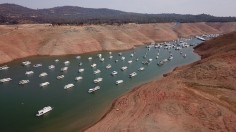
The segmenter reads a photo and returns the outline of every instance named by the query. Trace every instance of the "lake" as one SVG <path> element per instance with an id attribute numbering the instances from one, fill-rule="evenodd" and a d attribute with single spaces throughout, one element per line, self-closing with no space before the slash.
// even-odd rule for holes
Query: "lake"
<path id="1" fill-rule="evenodd" d="M 194 62 L 201 58 L 193 52 L 193 46 L 179 50 L 172 48 L 170 50 L 164 49 L 164 46 L 160 48 L 151 47 L 150 52 L 146 46 L 142 46 L 131 50 L 112 52 L 113 59 L 109 59 L 109 52 L 101 52 L 82 54 L 80 59 L 76 59 L 76 55 L 62 56 L 41 56 L 25 58 L 8 63 L 9 69 L 0 71 L 0 79 L 9 77 L 13 80 L 7 83 L 0 84 L 0 103 L 1 107 L 0 112 L 0 131 L 24 131 L 78 131 L 98 121 L 105 113 L 109 108 L 115 99 L 131 90 L 137 86 L 155 79 L 161 78 L 163 74 L 169 72 L 176 67 Z M 41 117 L 36 117 L 37 111 L 46 106 L 52 106 L 53 110 Z M 189 44 L 197 45 L 202 42 L 194 38 L 188 40 L 184 40 Z M 157 65 L 161 60 L 169 58 L 171 53 L 173 55 L 173 59 L 160 66 Z M 65 66 L 64 61 L 70 61 L 67 72 L 61 72 L 61 68 Z M 94 87 L 99 85 L 100 89 L 93 93 L 88 93 L 89 89 Z M 24 85 L 18 85 L 19 81 L 27 78 L 30 82 Z M 21 66 L 22 62 L 28 60 L 32 62 L 31 66 Z M 64 86 L 69 83 L 73 83 L 75 87 L 65 90 Z M 104 80 L 98 84 L 94 84 L 93 80 L 100 77 Z M 50 82 L 49 86 L 43 87 L 39 86 L 41 82 Z M 34 75 L 26 76 L 25 72 L 30 70 L 34 71 Z M 129 73 L 136 72 L 137 76 L 129 79 Z M 41 78 L 40 79 L 39 74 L 45 72 L 49 75 Z M 117 86 L 115 82 L 122 79 L 125 82 Z M 42 67 L 33 68 L 33 64 L 41 63 Z M 64 73 L 64 78 L 59 81 L 56 77 Z M 147 65 L 141 64 L 151 58 L 153 60 Z M 101 54 L 104 59 L 104 62 L 100 61 L 97 54 Z M 79 81 L 75 81 L 75 77 L 77 77 L 82 75 L 83 79 Z M 115 76 L 111 75 L 111 71 L 116 71 L 119 73 Z M 95 69 L 99 69 L 101 73 L 94 75 Z M 55 65 L 55 69 L 49 69 L 48 65 Z M 123 71 L 120 68 L 127 65 L 128 69 Z M 84 72 L 80 73 L 77 71 L 81 68 L 85 68 Z M 97 64 L 96 68 L 90 68 L 93 63 Z M 111 69 L 106 69 L 107 64 L 111 64 Z M 141 67 L 145 67 L 144 71 L 137 71 Z M 120 60 L 122 56 L 126 57 L 124 61 Z M 93 59 L 89 61 L 87 57 L 92 57 Z M 159 59 L 155 58 L 159 52 Z M 54 62 L 55 58 L 59 60 L 59 62 Z M 133 57 L 131 57 L 131 53 L 135 53 Z M 127 62 L 132 59 L 132 63 Z M 121 56 L 117 53 L 122 52 Z M 183 51 L 183 55 L 179 53 Z M 182 56 L 186 53 L 186 57 Z M 138 57 L 139 61 L 135 61 Z M 118 59 L 118 63 L 114 61 Z M 79 63 L 83 63 L 80 67 Z M 146 59 L 144 56 L 146 53 Z"/>

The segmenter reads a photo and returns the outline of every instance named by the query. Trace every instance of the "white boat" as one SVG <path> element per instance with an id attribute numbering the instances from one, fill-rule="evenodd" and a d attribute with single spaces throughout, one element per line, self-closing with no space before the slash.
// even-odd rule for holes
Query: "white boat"
<path id="1" fill-rule="evenodd" d="M 160 56 L 156 56 L 156 59 L 160 58 L 158 57 Z"/>
<path id="2" fill-rule="evenodd" d="M 44 72 L 40 74 L 39 77 L 43 77 L 49 75 L 45 72 Z"/>
<path id="3" fill-rule="evenodd" d="M 57 59 L 53 60 L 56 62 L 59 62 L 59 60 Z"/>
<path id="4" fill-rule="evenodd" d="M 98 78 L 94 80 L 94 83 L 100 83 L 102 80 L 103 82 L 103 78 Z"/>
<path id="5" fill-rule="evenodd" d="M 91 93 L 96 91 L 100 89 L 100 86 L 97 86 L 88 90 L 88 93 Z"/>
<path id="6" fill-rule="evenodd" d="M 82 66 L 84 64 L 81 62 L 80 61 L 79 66 Z"/>
<path id="7" fill-rule="evenodd" d="M 54 69 L 56 67 L 53 65 L 48 66 L 49 69 Z"/>
<path id="8" fill-rule="evenodd" d="M 184 59 L 187 55 L 185 54 L 183 55 Z"/>
<path id="9" fill-rule="evenodd" d="M 0 66 L 0 70 L 6 70 L 10 68 L 6 65 L 5 65 L 1 67 Z"/>
<path id="10" fill-rule="evenodd" d="M 57 79 L 61 79 L 64 78 L 64 75 L 61 75 L 57 76 Z"/>
<path id="11" fill-rule="evenodd" d="M 126 57 L 122 56 L 121 59 L 123 61 L 126 59 L 124 58 Z"/>
<path id="12" fill-rule="evenodd" d="M 112 76 L 113 74 L 113 76 L 118 74 L 118 72 L 117 71 L 113 71 L 111 74 Z"/>
<path id="13" fill-rule="evenodd" d="M 54 109 L 50 106 L 46 106 L 48 107 L 44 107 L 43 109 L 39 110 L 37 114 L 36 113 L 36 117 L 37 115 L 38 117 L 43 115 L 49 112 L 50 111 Z"/>
<path id="14" fill-rule="evenodd" d="M 19 85 L 23 85 L 26 84 L 30 82 L 29 80 L 21 80 L 20 82 L 19 80 Z"/>
<path id="15" fill-rule="evenodd" d="M 115 62 L 118 62 L 118 60 L 115 60 Z"/>
<path id="16" fill-rule="evenodd" d="M 153 58 L 152 60 L 151 58 L 147 61 L 152 62 Z"/>
<path id="17" fill-rule="evenodd" d="M 69 65 L 70 63 L 70 61 L 65 61 L 64 63 L 65 65 Z"/>
<path id="18" fill-rule="evenodd" d="M 130 56 L 133 57 L 134 55 L 132 52 Z"/>
<path id="19" fill-rule="evenodd" d="M 41 67 L 43 65 L 41 64 L 36 64 L 32 66 L 36 68 L 38 67 Z"/>
<path id="20" fill-rule="evenodd" d="M 110 69 L 111 67 L 111 65 L 109 63 L 106 67 L 106 69 Z"/>
<path id="21" fill-rule="evenodd" d="M 112 52 L 109 52 L 109 54 L 112 54 Z"/>
<path id="22" fill-rule="evenodd" d="M 105 59 L 104 58 L 100 58 L 100 60 L 102 63 Z"/>
<path id="23" fill-rule="evenodd" d="M 83 77 L 79 76 L 80 77 L 76 77 L 75 80 L 78 81 L 83 79 Z"/>
<path id="24" fill-rule="evenodd" d="M 129 67 L 125 66 L 122 66 L 124 67 L 121 67 L 122 72 L 123 71 L 127 69 Z"/>
<path id="25" fill-rule="evenodd" d="M 196 36 L 196 38 L 202 41 L 206 41 L 206 39 L 202 38 L 204 37 Z"/>
<path id="26" fill-rule="evenodd" d="M 137 74 L 138 73 L 134 72 L 130 74 L 129 75 L 130 79 L 131 78 L 136 76 Z"/>
<path id="27" fill-rule="evenodd" d="M 68 67 L 63 67 L 62 69 L 61 67 L 61 72 L 67 71 L 68 69 Z"/>
<path id="28" fill-rule="evenodd" d="M 92 60 L 92 57 L 88 57 L 88 60 Z"/>
<path id="29" fill-rule="evenodd" d="M 120 56 L 123 54 L 121 52 L 117 54 Z"/>
<path id="30" fill-rule="evenodd" d="M 132 62 L 132 60 L 129 60 L 128 63 L 131 64 Z"/>
<path id="31" fill-rule="evenodd" d="M 40 86 L 40 87 L 44 87 L 50 84 L 49 82 L 43 82 L 45 83 L 41 83 Z"/>
<path id="32" fill-rule="evenodd" d="M 26 71 L 25 75 L 30 75 L 34 73 L 33 71 Z"/>
<path id="33" fill-rule="evenodd" d="M 102 54 L 100 54 L 96 55 L 100 58 L 102 57 Z"/>
<path id="34" fill-rule="evenodd" d="M 109 59 L 112 59 L 113 57 L 114 56 L 109 56 Z"/>
<path id="35" fill-rule="evenodd" d="M 21 63 L 23 64 L 21 65 L 27 66 L 31 64 L 31 62 L 29 61 L 25 61 Z"/>
<path id="36" fill-rule="evenodd" d="M 146 68 L 142 67 L 141 67 L 137 70 L 140 71 L 142 71 Z"/>
<path id="37" fill-rule="evenodd" d="M 95 72 L 94 70 L 94 74 L 97 74 L 101 72 L 98 68 Z"/>
<path id="38" fill-rule="evenodd" d="M 1 83 L 8 82 L 12 80 L 11 78 L 2 78 L 4 79 L 0 79 L 0 81 Z"/>
<path id="39" fill-rule="evenodd" d="M 81 56 L 76 56 L 76 59 L 81 59 Z"/>
<path id="40" fill-rule="evenodd" d="M 82 67 L 80 70 L 79 68 L 79 71 L 80 73 L 85 71 L 84 70 Z"/>
<path id="41" fill-rule="evenodd" d="M 92 68 L 96 67 L 98 65 L 94 63 L 94 64 L 91 65 Z"/>
<path id="42" fill-rule="evenodd" d="M 65 84 L 64 89 L 68 89 L 74 87 L 74 84 L 71 83 L 66 85 Z"/>
<path id="43" fill-rule="evenodd" d="M 116 83 L 116 85 L 118 85 L 124 82 L 123 80 L 117 80 Z"/>
<path id="44" fill-rule="evenodd" d="M 171 56 L 167 59 L 170 60 L 174 59 L 173 58 L 173 56 Z"/>

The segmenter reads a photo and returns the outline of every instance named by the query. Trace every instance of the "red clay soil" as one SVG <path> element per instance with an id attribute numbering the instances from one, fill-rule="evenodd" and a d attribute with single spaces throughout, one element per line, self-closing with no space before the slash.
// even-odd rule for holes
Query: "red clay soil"
<path id="1" fill-rule="evenodd" d="M 36 55 L 56 55 L 79 54 L 90 52 L 105 50 L 122 50 L 134 48 L 137 45 L 141 45 L 152 42 L 157 41 L 164 41 L 176 39 L 179 37 L 187 37 L 197 35 L 213 33 L 224 33 L 231 32 L 236 30 L 236 22 L 230 23 L 187 23 L 183 24 L 169 23 L 147 24 L 128 24 L 119 26 L 103 25 L 75 26 L 52 26 L 45 24 L 36 24 L 14 25 L 0 25 L 0 64 L 4 63 L 20 58 Z"/>
<path id="2" fill-rule="evenodd" d="M 109 112 L 98 122 L 93 126 L 86 130 L 89 132 L 114 132 L 121 131 L 144 132 L 155 132 L 159 131 L 180 132 L 207 132 L 211 131 L 232 132 L 236 132 L 236 52 L 236 32 L 234 32 L 206 42 L 202 44 L 194 50 L 202 56 L 202 60 L 176 69 L 160 80 L 154 81 L 144 85 L 117 99 L 114 103 Z"/>

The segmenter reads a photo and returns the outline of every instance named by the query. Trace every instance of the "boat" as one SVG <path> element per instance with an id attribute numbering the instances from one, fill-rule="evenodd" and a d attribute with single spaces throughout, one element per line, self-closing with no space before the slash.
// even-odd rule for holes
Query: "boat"
<path id="1" fill-rule="evenodd" d="M 82 67 L 80 70 L 79 68 L 79 71 L 80 73 L 85 71 L 84 70 Z"/>
<path id="2" fill-rule="evenodd" d="M 117 71 L 113 71 L 111 74 L 112 76 L 113 74 L 113 76 L 118 74 L 118 72 Z"/>
<path id="3" fill-rule="evenodd" d="M 91 59 L 92 61 L 92 57 L 88 57 L 89 62 Z"/>
<path id="4" fill-rule="evenodd" d="M 129 67 L 125 66 L 122 66 L 124 67 L 121 67 L 122 72 L 123 71 L 127 69 Z"/>
<path id="5" fill-rule="evenodd" d="M 43 77 L 49 75 L 45 72 L 44 72 L 40 74 L 39 77 Z"/>
<path id="6" fill-rule="evenodd" d="M 38 117 L 43 115 L 47 113 L 52 110 L 54 109 L 50 106 L 46 106 L 48 107 L 44 107 L 43 109 L 39 110 L 37 114 L 35 115 Z"/>
<path id="7" fill-rule="evenodd" d="M 158 57 L 160 56 L 156 56 L 156 59 L 160 58 Z"/>
<path id="8" fill-rule="evenodd" d="M 61 75 L 57 76 L 57 78 L 58 80 L 64 78 L 64 75 Z"/>
<path id="9" fill-rule="evenodd" d="M 134 72 L 130 74 L 129 75 L 130 79 L 131 78 L 136 76 L 137 74 L 138 73 Z"/>
<path id="10" fill-rule="evenodd" d="M 109 56 L 109 59 L 112 59 L 113 57 L 114 56 Z"/>
<path id="11" fill-rule="evenodd" d="M 83 77 L 79 76 L 80 77 L 75 77 L 75 80 L 78 81 L 83 79 Z"/>
<path id="12" fill-rule="evenodd" d="M 140 60 L 138 59 L 140 58 L 136 58 L 136 61 Z"/>
<path id="13" fill-rule="evenodd" d="M 96 67 L 98 65 L 94 63 L 94 64 L 91 65 L 92 68 Z"/>
<path id="14" fill-rule="evenodd" d="M 142 67 L 141 67 L 137 70 L 140 71 L 142 71 L 146 68 Z"/>
<path id="15" fill-rule="evenodd" d="M 80 61 L 79 66 L 82 66 L 84 64 L 81 62 Z"/>
<path id="16" fill-rule="evenodd" d="M 32 66 L 36 68 L 38 67 L 41 67 L 43 65 L 41 64 L 36 64 Z"/>
<path id="17" fill-rule="evenodd" d="M 185 54 L 183 55 L 184 59 L 187 55 Z"/>
<path id="18" fill-rule="evenodd" d="M 120 56 L 123 54 L 121 52 L 117 54 Z"/>
<path id="19" fill-rule="evenodd" d="M 94 74 L 97 74 L 101 72 L 98 68 L 95 72 L 94 70 Z"/>
<path id="20" fill-rule="evenodd" d="M 118 60 L 115 60 L 115 62 L 118 62 Z"/>
<path id="21" fill-rule="evenodd" d="M 111 65 L 109 63 L 106 67 L 106 69 L 110 69 L 111 67 Z"/>
<path id="22" fill-rule="evenodd" d="M 0 66 L 0 70 L 6 70 L 10 68 L 6 65 L 5 65 L 1 67 Z"/>
<path id="23" fill-rule="evenodd" d="M 25 61 L 21 63 L 23 64 L 21 65 L 27 66 L 31 64 L 31 62 L 29 61 Z"/>
<path id="24" fill-rule="evenodd" d="M 151 58 L 147 61 L 152 62 L 153 58 L 152 60 Z"/>
<path id="25" fill-rule="evenodd" d="M 59 60 L 57 59 L 53 60 L 56 62 L 59 62 Z"/>
<path id="26" fill-rule="evenodd" d="M 122 56 L 121 59 L 123 61 L 126 59 L 124 58 L 126 57 Z"/>
<path id="27" fill-rule="evenodd" d="M 112 52 L 109 52 L 109 54 L 112 54 Z"/>
<path id="28" fill-rule="evenodd" d="M 67 71 L 68 69 L 68 67 L 63 67 L 62 69 L 61 67 L 61 72 Z"/>
<path id="29" fill-rule="evenodd" d="M 167 59 L 170 60 L 174 59 L 173 58 L 173 56 L 171 56 Z"/>
<path id="30" fill-rule="evenodd" d="M 98 78 L 94 80 L 94 83 L 100 83 L 102 80 L 103 82 L 103 78 Z"/>
<path id="31" fill-rule="evenodd" d="M 43 82 L 45 83 L 41 83 L 40 86 L 40 87 L 44 87 L 50 84 L 49 82 Z"/>
<path id="32" fill-rule="evenodd" d="M 70 61 L 65 61 L 64 63 L 65 65 L 69 65 L 70 63 Z"/>
<path id="33" fill-rule="evenodd" d="M 131 64 L 132 62 L 132 60 L 129 60 L 128 63 Z"/>
<path id="34" fill-rule="evenodd" d="M 68 89 L 74 87 L 74 84 L 71 83 L 66 85 L 65 84 L 64 89 Z"/>
<path id="35" fill-rule="evenodd" d="M 102 63 L 105 59 L 104 58 L 100 58 L 100 60 Z"/>
<path id="36" fill-rule="evenodd" d="M 81 56 L 76 56 L 76 59 L 81 59 Z"/>
<path id="37" fill-rule="evenodd" d="M 133 57 L 134 55 L 132 52 L 130 56 Z"/>
<path id="38" fill-rule="evenodd" d="M 52 69 L 56 68 L 55 67 L 54 65 L 51 65 L 47 68 Z"/>
<path id="39" fill-rule="evenodd" d="M 202 38 L 204 37 L 196 36 L 196 38 L 202 41 L 206 41 L 206 39 Z"/>
<path id="40" fill-rule="evenodd" d="M 102 54 L 100 54 L 96 55 L 100 58 L 102 57 Z"/>
<path id="41" fill-rule="evenodd" d="M 88 90 L 88 93 L 92 93 L 100 89 L 100 86 L 97 86 Z"/>
<path id="42" fill-rule="evenodd" d="M 3 83 L 8 82 L 12 80 L 11 78 L 2 78 L 4 79 L 0 79 L 0 82 Z"/>
<path id="43" fill-rule="evenodd" d="M 123 80 L 117 80 L 116 83 L 116 85 L 118 85 L 124 82 Z"/>
<path id="44" fill-rule="evenodd" d="M 30 75 L 34 73 L 33 71 L 26 71 L 25 75 Z"/>
<path id="45" fill-rule="evenodd" d="M 21 80 L 20 82 L 19 80 L 19 85 L 23 85 L 26 84 L 30 82 L 29 80 Z"/>

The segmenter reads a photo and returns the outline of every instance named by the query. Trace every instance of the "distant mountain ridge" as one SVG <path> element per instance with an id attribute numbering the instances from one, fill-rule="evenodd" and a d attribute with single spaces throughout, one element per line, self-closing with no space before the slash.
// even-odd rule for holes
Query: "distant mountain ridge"
<path id="1" fill-rule="evenodd" d="M 14 4 L 0 4 L 0 24 L 6 24 L 29 23 L 43 23 L 66 24 L 79 24 L 77 25 L 84 24 L 112 24 L 116 23 L 120 24 L 127 23 L 150 23 L 173 22 L 180 22 L 184 23 L 189 22 L 229 22 L 236 21 L 236 17 L 217 17 L 209 15 L 204 14 L 198 15 L 190 15 L 168 14 L 145 14 L 126 12 L 115 10 L 108 9 L 104 8 L 98 9 L 78 7 L 76 6 L 67 6 L 57 7 L 45 9 L 32 9 L 18 5 Z"/>

